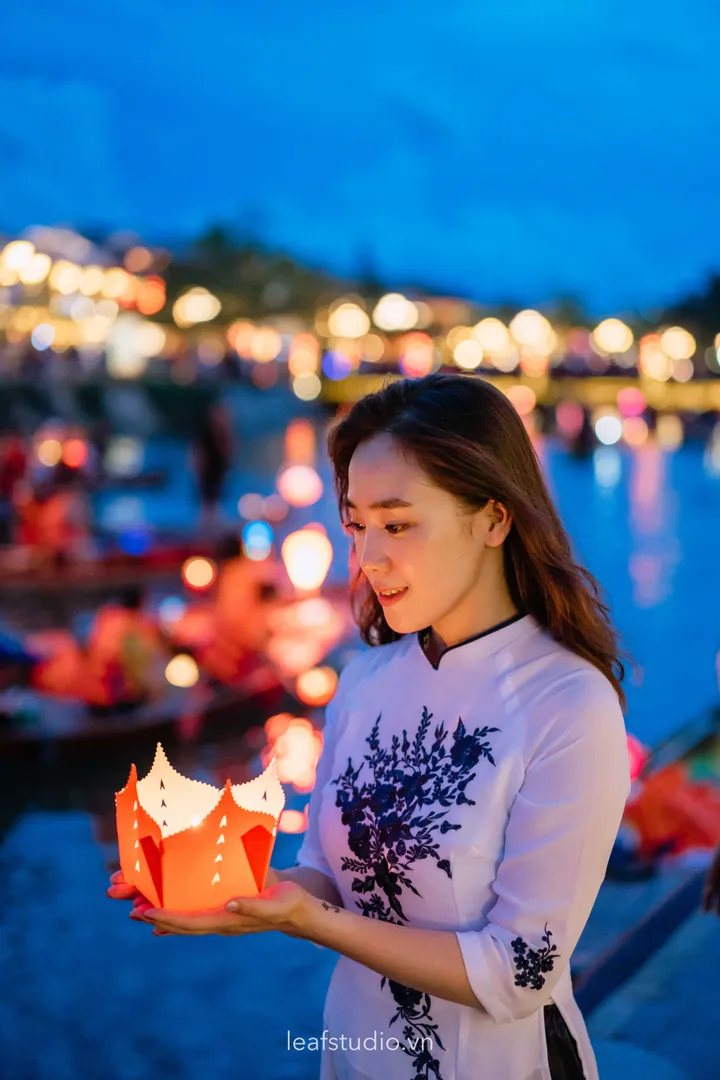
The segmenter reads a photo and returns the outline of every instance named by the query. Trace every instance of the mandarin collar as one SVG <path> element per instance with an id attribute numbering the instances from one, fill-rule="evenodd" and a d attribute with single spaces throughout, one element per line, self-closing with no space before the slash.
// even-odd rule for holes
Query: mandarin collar
<path id="1" fill-rule="evenodd" d="M 518 638 L 535 631 L 539 625 L 532 615 L 521 612 L 479 633 L 452 645 L 445 647 L 434 662 L 426 651 L 427 640 L 431 628 L 427 627 L 417 632 L 416 638 L 419 649 L 425 659 L 434 670 L 438 670 L 441 662 L 447 657 L 443 666 L 461 667 L 467 662 L 472 663 L 484 656 L 490 655 Z"/>

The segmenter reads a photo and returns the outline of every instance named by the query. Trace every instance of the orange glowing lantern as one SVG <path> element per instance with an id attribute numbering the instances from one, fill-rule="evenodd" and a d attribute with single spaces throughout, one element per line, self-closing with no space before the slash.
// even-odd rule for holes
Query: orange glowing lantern
<path id="1" fill-rule="evenodd" d="M 322 526 L 312 525 L 292 533 L 286 538 L 281 547 L 281 555 L 292 584 L 298 589 L 311 591 L 321 587 L 328 573 L 333 557 L 332 546 Z"/>
<path id="2" fill-rule="evenodd" d="M 274 758 L 261 775 L 246 783 L 234 785 L 227 781 L 223 790 L 183 776 L 171 767 L 159 742 L 149 775 L 139 781 L 133 764 L 127 784 L 115 797 L 120 861 L 123 877 L 156 907 L 192 912 L 221 907 L 233 897 L 254 897 L 263 889 L 285 799 Z"/>

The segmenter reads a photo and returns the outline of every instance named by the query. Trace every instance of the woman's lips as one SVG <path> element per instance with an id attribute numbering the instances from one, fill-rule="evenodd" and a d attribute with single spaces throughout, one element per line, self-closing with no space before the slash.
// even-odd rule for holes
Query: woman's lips
<path id="1" fill-rule="evenodd" d="M 403 587 L 400 591 L 389 596 L 385 596 L 378 592 L 376 594 L 380 603 L 383 607 L 390 606 L 400 601 L 408 591 L 408 587 Z"/>

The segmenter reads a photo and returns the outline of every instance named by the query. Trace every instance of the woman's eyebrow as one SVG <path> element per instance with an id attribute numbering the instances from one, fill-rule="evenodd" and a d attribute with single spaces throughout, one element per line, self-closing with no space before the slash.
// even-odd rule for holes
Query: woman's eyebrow
<path id="1" fill-rule="evenodd" d="M 386 509 L 407 508 L 413 505 L 411 503 L 396 497 L 375 502 L 369 506 L 370 510 L 381 509 Z M 349 509 L 357 509 L 356 505 L 351 501 L 347 499 L 346 504 Z"/>

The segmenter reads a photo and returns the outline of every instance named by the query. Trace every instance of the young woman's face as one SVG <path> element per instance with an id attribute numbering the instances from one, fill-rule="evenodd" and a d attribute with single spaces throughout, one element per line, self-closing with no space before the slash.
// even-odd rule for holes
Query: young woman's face
<path id="1" fill-rule="evenodd" d="M 396 441 L 383 434 L 359 446 L 352 457 L 349 469 L 347 528 L 353 536 L 357 561 L 378 596 L 388 625 L 401 635 L 444 623 L 458 607 L 471 598 L 483 576 L 483 564 L 489 550 L 500 546 L 510 524 L 499 534 L 495 504 L 489 503 L 483 510 L 470 514 L 453 495 L 435 485 L 419 466 L 402 455 Z M 391 590 L 401 590 L 394 597 L 382 595 Z"/>

